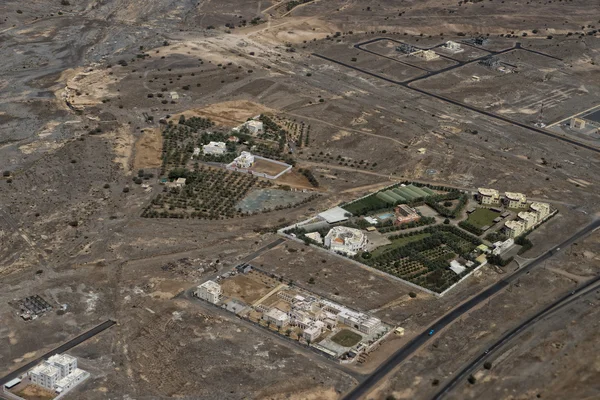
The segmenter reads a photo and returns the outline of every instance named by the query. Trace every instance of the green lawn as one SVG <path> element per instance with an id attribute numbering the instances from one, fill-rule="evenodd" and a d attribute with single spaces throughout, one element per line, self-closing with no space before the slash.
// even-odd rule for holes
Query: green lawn
<path id="1" fill-rule="evenodd" d="M 358 343 L 362 340 L 362 336 L 352 331 L 345 329 L 343 329 L 330 338 L 334 342 L 342 346 L 347 347 L 352 347 Z"/>
<path id="2" fill-rule="evenodd" d="M 500 213 L 491 210 L 486 208 L 477 208 L 474 212 L 469 215 L 467 222 L 481 229 L 484 226 L 489 225 L 489 226 L 493 225 L 493 221 L 496 217 L 500 216 Z"/>
<path id="3" fill-rule="evenodd" d="M 420 233 L 422 234 L 417 234 L 410 236 L 391 240 L 392 243 L 384 246 L 379 247 L 372 251 L 372 257 L 376 257 L 387 251 L 397 248 L 401 247 L 409 243 L 423 239 L 432 235 L 428 233 Z"/>

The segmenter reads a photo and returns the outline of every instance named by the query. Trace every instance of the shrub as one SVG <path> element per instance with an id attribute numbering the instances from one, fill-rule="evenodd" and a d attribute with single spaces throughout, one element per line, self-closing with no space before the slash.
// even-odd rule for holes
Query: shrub
<path id="1" fill-rule="evenodd" d="M 472 375 L 471 374 L 468 378 L 468 382 L 471 384 L 475 384 L 476 380 L 476 378 Z"/>
<path id="2" fill-rule="evenodd" d="M 492 363 L 488 361 L 486 362 L 485 362 L 483 366 L 484 366 L 485 369 L 490 370 L 492 367 Z"/>
<path id="3" fill-rule="evenodd" d="M 414 292 L 409 292 L 409 297 L 412 298 L 416 298 L 417 296 L 418 295 Z"/>

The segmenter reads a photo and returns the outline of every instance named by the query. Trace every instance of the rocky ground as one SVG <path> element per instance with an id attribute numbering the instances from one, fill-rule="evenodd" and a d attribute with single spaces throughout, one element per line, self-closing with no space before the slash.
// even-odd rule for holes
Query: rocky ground
<path id="1" fill-rule="evenodd" d="M 562 81 L 569 100 L 554 102 L 546 115 L 557 120 L 596 105 L 598 49 L 594 2 L 466 3 L 430 1 L 381 2 L 314 1 L 286 13 L 277 2 L 240 0 L 210 1 L 61 0 L 21 2 L 6 0 L 0 6 L 0 170 L 7 171 L 0 180 L 0 305 L 1 331 L 0 370 L 6 372 L 109 317 L 120 324 L 74 350 L 94 376 L 82 389 L 89 398 L 146 398 L 187 397 L 336 399 L 376 365 L 367 363 L 362 370 L 345 370 L 253 328 L 240 321 L 177 297 L 179 293 L 275 239 L 273 234 L 258 232 L 300 219 L 397 179 L 417 179 L 463 187 L 491 186 L 548 200 L 561 210 L 560 216 L 532 235 L 534 256 L 562 240 L 592 218 L 598 209 L 598 153 L 554 140 L 315 57 L 313 52 L 347 62 L 357 54 L 353 44 L 383 35 L 425 46 L 488 32 L 497 48 L 516 42 L 563 59 L 548 70 L 531 58 L 518 61 L 533 84 L 520 80 L 487 80 L 483 90 L 466 93 L 482 105 L 492 92 L 498 107 L 532 94 L 539 96 L 510 111 L 527 121 L 530 107 Z M 221 126 L 231 127 L 262 111 L 311 124 L 310 141 L 294 155 L 298 166 L 311 169 L 321 184 L 319 199 L 296 208 L 232 220 L 165 220 L 140 218 L 141 212 L 161 188 L 156 184 L 161 154 L 160 119 L 184 114 L 210 117 Z M 483 344 L 574 285 L 573 278 L 596 275 L 593 237 L 570 255 L 528 277 L 525 285 L 503 294 L 440 337 L 437 347 L 424 349 L 397 375 L 375 397 L 425 398 L 434 391 L 430 380 L 443 380 L 481 347 L 468 345 L 474 340 Z M 402 285 L 293 243 L 285 243 L 256 261 L 301 283 L 315 277 L 314 290 L 407 327 L 407 339 L 456 304 L 498 279 L 504 271 L 486 269 L 443 301 L 423 296 L 411 300 Z M 530 367 L 527 354 L 543 353 L 553 325 L 549 321 L 539 338 L 531 338 L 479 385 L 461 389 L 469 397 L 515 398 L 543 387 L 508 377 L 509 367 L 580 382 L 581 396 L 594 396 L 579 370 L 577 353 L 595 340 L 583 305 L 577 329 L 561 332 L 561 343 L 583 342 L 579 349 L 563 356 L 572 369 Z M 69 307 L 62 316 L 54 312 L 33 322 L 22 322 L 8 302 L 34 294 Z M 148 192 L 131 180 L 140 168 L 155 173 Z M 178 92 L 179 100 L 164 102 L 154 94 Z M 456 351 L 464 357 L 450 360 Z M 503 390 L 514 385 L 518 393 Z"/>

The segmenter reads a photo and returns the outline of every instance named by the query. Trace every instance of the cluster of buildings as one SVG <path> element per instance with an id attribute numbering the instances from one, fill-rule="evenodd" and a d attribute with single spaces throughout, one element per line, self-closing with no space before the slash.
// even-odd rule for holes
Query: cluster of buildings
<path id="1" fill-rule="evenodd" d="M 510 238 L 515 238 L 528 231 L 546 219 L 551 214 L 551 209 L 549 203 L 537 202 L 528 203 L 525 194 L 514 192 L 505 192 L 504 198 L 501 198 L 499 193 L 496 189 L 479 188 L 477 197 L 481 204 L 491 206 L 498 205 L 502 203 L 509 209 L 524 210 L 519 212 L 516 219 L 505 222 L 505 231 Z"/>
<path id="2" fill-rule="evenodd" d="M 301 328 L 303 338 L 308 341 L 313 342 L 327 330 L 334 330 L 340 323 L 367 335 L 375 333 L 382 324 L 380 320 L 367 314 L 355 311 L 336 303 L 323 299 L 318 299 L 312 296 L 307 297 L 295 292 L 285 290 L 278 292 L 277 296 L 289 303 L 291 309 L 287 312 L 275 307 L 269 309 L 264 306 L 259 306 L 263 312 L 263 319 L 280 328 L 290 325 Z"/>
<path id="3" fill-rule="evenodd" d="M 59 394 L 64 393 L 68 391 L 89 377 L 90 375 L 87 371 L 77 368 L 77 358 L 66 354 L 57 354 L 52 356 L 47 360 L 38 365 L 29 371 L 28 375 L 31 382 L 36 385 L 55 392 Z"/>
<path id="4" fill-rule="evenodd" d="M 549 216 L 551 211 L 549 203 L 533 202 L 529 207 L 528 211 L 519 212 L 517 219 L 505 222 L 505 230 L 509 238 L 515 238 L 526 232 L 545 220 Z"/>
<path id="5" fill-rule="evenodd" d="M 508 208 L 515 209 L 524 208 L 528 207 L 527 199 L 525 195 L 521 193 L 513 192 L 505 192 L 504 198 L 501 198 L 499 191 L 495 189 L 483 188 L 479 188 L 477 196 L 479 201 L 482 205 L 491 205 L 489 206 L 504 204 Z"/>
<path id="6" fill-rule="evenodd" d="M 368 242 L 365 234 L 361 230 L 342 226 L 337 226 L 332 228 L 324 238 L 324 245 L 333 251 L 342 253 L 348 256 L 355 256 L 359 251 L 364 250 Z"/>

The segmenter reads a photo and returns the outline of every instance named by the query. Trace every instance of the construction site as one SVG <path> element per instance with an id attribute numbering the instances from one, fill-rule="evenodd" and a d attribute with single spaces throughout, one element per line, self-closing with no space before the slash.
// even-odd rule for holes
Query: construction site
<path id="1" fill-rule="evenodd" d="M 218 277 L 213 281 L 206 281 L 193 290 L 195 296 L 210 303 L 223 308 L 255 324 L 284 336 L 291 340 L 314 349 L 324 356 L 345 364 L 356 362 L 362 354 L 370 352 L 384 341 L 387 336 L 392 333 L 393 328 L 380 320 L 365 313 L 356 311 L 318 295 L 300 287 L 292 281 L 261 271 L 249 264 L 241 264 L 232 271 Z"/>

